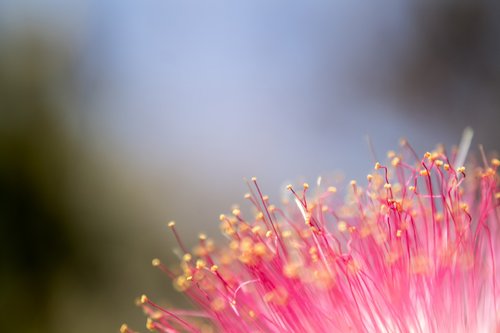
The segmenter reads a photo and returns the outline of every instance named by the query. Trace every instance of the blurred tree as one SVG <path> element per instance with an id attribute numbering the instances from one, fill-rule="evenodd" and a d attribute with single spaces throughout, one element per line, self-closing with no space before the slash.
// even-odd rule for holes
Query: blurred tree
<path id="1" fill-rule="evenodd" d="M 76 147 L 59 122 L 57 106 L 50 100 L 48 90 L 53 88 L 52 77 L 45 66 L 48 62 L 47 57 L 52 57 L 50 61 L 63 61 L 54 50 L 47 49 L 47 45 L 35 36 L 13 40 L 2 40 L 0 51 L 0 277 L 0 312 L 3 318 L 0 322 L 0 332 L 48 332 L 51 292 L 58 275 L 72 272 L 74 276 L 83 259 L 78 242 L 82 238 L 76 225 L 70 223 L 70 208 L 67 198 L 68 179 L 71 175 L 68 162 Z"/>
<path id="2" fill-rule="evenodd" d="M 79 69 L 71 50 L 73 45 L 42 30 L 33 29 L 14 36 L 0 36 L 0 295 L 0 332 L 52 333 L 65 332 L 106 332 L 117 329 L 124 319 L 138 328 L 144 317 L 133 305 L 134 297 L 143 292 L 162 290 L 166 278 L 151 267 L 149 260 L 171 246 L 165 243 L 165 236 L 139 222 L 146 219 L 153 219 L 150 207 L 144 201 L 150 199 L 134 181 L 126 165 L 109 152 L 113 150 L 104 144 L 99 147 L 89 146 L 89 133 L 81 130 L 81 115 L 78 84 Z M 173 255 L 161 257 L 171 260 Z"/>
<path id="3" fill-rule="evenodd" d="M 500 149 L 500 133 L 497 129 L 497 125 L 500 120 L 500 20 L 500 6 L 497 2 L 489 1 L 465 2 L 452 2 L 420 3 L 411 7 L 411 21 L 408 39 L 408 48 L 399 55 L 399 59 L 393 60 L 397 65 L 392 72 L 383 79 L 387 84 L 384 94 L 399 103 L 399 108 L 403 111 L 407 111 L 414 120 L 440 127 L 454 128 L 459 131 L 466 126 L 472 126 L 476 131 L 476 142 L 484 144 L 487 149 Z"/>

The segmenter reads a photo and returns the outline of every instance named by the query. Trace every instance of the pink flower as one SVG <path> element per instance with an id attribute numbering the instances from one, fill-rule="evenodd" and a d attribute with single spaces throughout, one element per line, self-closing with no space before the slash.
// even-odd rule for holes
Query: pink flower
<path id="1" fill-rule="evenodd" d="M 156 259 L 152 262 L 174 279 L 174 285 L 196 303 L 200 310 L 192 311 L 164 308 L 143 296 L 140 302 L 149 318 L 147 328 L 160 332 L 405 332 L 500 332 L 499 268 L 496 262 L 499 249 L 499 185 L 497 173 L 500 161 L 496 159 L 466 171 L 464 167 L 454 164 L 461 158 L 455 153 L 448 158 L 442 148 L 419 158 L 408 144 L 404 143 L 400 153 L 389 152 L 387 165 L 376 163 L 375 170 L 362 185 L 352 180 L 343 199 L 334 187 L 323 188 L 319 180 L 314 192 L 306 183 L 299 191 L 288 185 L 291 201 L 282 208 L 273 205 L 262 192 L 254 177 L 249 183 L 250 193 L 245 196 L 255 208 L 255 216 L 247 217 L 236 208 L 231 215 L 220 215 L 221 227 L 229 242 L 220 248 L 201 234 L 198 246 L 189 254 L 184 248 L 180 274 L 174 274 Z M 122 332 L 133 332 L 124 326 Z M 175 224 L 170 223 L 176 237 Z"/>

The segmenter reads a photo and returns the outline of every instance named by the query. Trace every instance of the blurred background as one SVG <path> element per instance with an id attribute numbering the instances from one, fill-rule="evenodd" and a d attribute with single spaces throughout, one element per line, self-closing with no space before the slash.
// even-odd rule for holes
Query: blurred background
<path id="1" fill-rule="evenodd" d="M 421 154 L 438 143 L 457 144 L 465 126 L 475 129 L 474 148 L 481 142 L 488 151 L 500 149 L 500 5 L 492 1 L 370 3 L 323 1 L 122 1 L 0 0 L 0 332 L 117 332 L 123 321 L 143 331 L 145 319 L 133 300 L 144 292 L 165 303 L 183 304 L 166 277 L 151 266 L 151 258 L 158 257 L 167 262 L 176 261 L 171 249 L 176 246 L 165 224 L 174 219 L 187 245 L 192 244 L 201 230 L 214 237 L 218 235 L 218 214 L 243 201 L 245 185 L 241 178 L 256 176 L 267 193 L 278 202 L 284 184 L 302 179 L 312 182 L 318 177 L 342 169 L 346 178 L 363 178 L 374 164 L 365 136 L 369 136 L 379 157 L 397 147 L 399 138 L 406 137 Z"/>

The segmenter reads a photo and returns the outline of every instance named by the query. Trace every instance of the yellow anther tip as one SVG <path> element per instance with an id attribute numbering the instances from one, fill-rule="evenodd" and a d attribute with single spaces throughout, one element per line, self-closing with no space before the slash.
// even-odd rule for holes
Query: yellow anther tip
<path id="1" fill-rule="evenodd" d="M 376 162 L 374 166 L 374 169 L 377 170 L 381 168 L 381 164 L 378 162 Z"/>
<path id="2" fill-rule="evenodd" d="M 124 323 L 124 324 L 121 325 L 120 329 L 120 333 L 126 333 L 128 330 L 128 325 Z"/>
<path id="3" fill-rule="evenodd" d="M 332 186 L 328 187 L 327 191 L 331 193 L 336 193 L 337 191 L 336 187 Z"/>
<path id="4" fill-rule="evenodd" d="M 251 178 L 252 182 L 256 182 L 257 180 L 257 176 L 256 178 L 255 176 Z"/>
<path id="5" fill-rule="evenodd" d="M 210 268 L 210 269 L 212 272 L 216 272 L 218 270 L 218 266 L 216 265 L 212 265 Z"/>
<path id="6" fill-rule="evenodd" d="M 171 228 L 175 226 L 176 222 L 175 224 L 175 221 L 170 221 L 169 223 L 168 221 L 168 225 L 167 223 L 168 227 L 170 227 Z"/>
<path id="7" fill-rule="evenodd" d="M 392 166 L 396 167 L 397 166 L 399 165 L 401 160 L 400 159 L 399 157 L 394 157 L 391 161 Z"/>
<path id="8" fill-rule="evenodd" d="M 153 322 L 151 318 L 147 318 L 146 324 L 146 328 L 149 330 L 153 331 L 154 330 L 154 326 Z"/>
<path id="9" fill-rule="evenodd" d="M 206 235 L 202 233 L 203 234 L 199 234 L 198 238 L 201 240 L 206 240 L 207 238 L 207 236 Z"/>
<path id="10" fill-rule="evenodd" d="M 290 184 L 289 183 L 286 187 L 287 191 L 288 190 L 292 189 L 292 185 Z"/>
<path id="11" fill-rule="evenodd" d="M 424 169 L 425 170 L 420 170 L 419 174 L 422 176 L 428 176 L 429 174 L 428 170 Z"/>
<path id="12" fill-rule="evenodd" d="M 309 188 L 309 184 L 307 183 L 303 183 L 303 185 L 304 189 L 308 189 Z"/>
<path id="13" fill-rule="evenodd" d="M 341 232 L 345 232 L 347 229 L 347 223 L 344 221 L 339 221 L 337 225 L 337 229 Z"/>
<path id="14" fill-rule="evenodd" d="M 147 303 L 148 302 L 148 298 L 147 296 L 143 294 L 140 298 L 140 303 L 143 304 Z"/>
<path id="15" fill-rule="evenodd" d="M 158 258 L 154 258 L 152 261 L 152 266 L 157 267 L 161 264 L 160 260 Z"/>

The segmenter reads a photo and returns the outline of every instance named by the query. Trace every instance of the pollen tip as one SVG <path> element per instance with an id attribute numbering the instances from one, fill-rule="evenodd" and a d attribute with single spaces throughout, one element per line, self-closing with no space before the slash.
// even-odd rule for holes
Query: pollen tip
<path id="1" fill-rule="evenodd" d="M 146 324 L 146 328 L 151 331 L 154 331 L 154 327 L 153 320 L 151 318 L 147 318 Z"/>
<path id="2" fill-rule="evenodd" d="M 337 191 L 336 187 L 332 186 L 328 187 L 327 191 L 331 193 L 336 193 Z"/>
<path id="3" fill-rule="evenodd" d="M 173 228 L 175 225 L 176 224 L 175 221 L 172 221 L 168 222 L 167 226 L 170 228 Z"/>
<path id="4" fill-rule="evenodd" d="M 152 261 L 152 266 L 157 267 L 161 264 L 161 262 L 158 258 L 154 258 Z"/>

